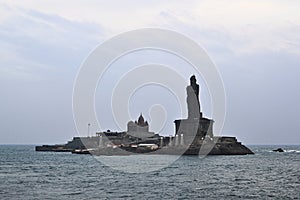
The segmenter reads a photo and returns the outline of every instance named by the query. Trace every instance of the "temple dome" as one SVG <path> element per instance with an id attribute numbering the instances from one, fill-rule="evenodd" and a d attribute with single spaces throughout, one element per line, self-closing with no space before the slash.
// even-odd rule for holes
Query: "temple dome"
<path id="1" fill-rule="evenodd" d="M 141 114 L 138 119 L 138 125 L 141 126 L 145 126 L 145 122 L 143 117 L 142 114 Z"/>

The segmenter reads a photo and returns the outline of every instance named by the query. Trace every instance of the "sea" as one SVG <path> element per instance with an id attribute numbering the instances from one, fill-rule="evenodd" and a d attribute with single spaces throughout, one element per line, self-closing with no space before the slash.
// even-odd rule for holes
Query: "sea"
<path id="1" fill-rule="evenodd" d="M 300 199 L 300 145 L 292 146 L 248 146 L 256 155 L 234 156 L 186 156 L 176 157 L 165 155 L 157 155 L 149 156 L 145 155 L 131 156 L 104 156 L 100 159 L 89 155 L 81 155 L 68 153 L 36 152 L 33 145 L 0 145 L 0 199 L 24 200 L 29 199 L 115 199 L 281 199 Z M 282 147 L 287 152 L 279 153 L 271 150 Z M 101 159 L 113 161 L 109 164 L 101 161 Z M 166 165 L 166 160 L 175 160 L 171 162 Z M 132 171 L 133 168 L 141 170 Z M 123 166 L 118 168 L 115 166 Z"/>

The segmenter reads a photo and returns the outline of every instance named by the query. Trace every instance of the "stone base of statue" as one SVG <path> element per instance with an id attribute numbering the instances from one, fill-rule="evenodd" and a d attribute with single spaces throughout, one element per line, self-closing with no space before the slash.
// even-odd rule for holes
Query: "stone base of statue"
<path id="1" fill-rule="evenodd" d="M 174 123 L 175 123 L 176 135 L 183 135 L 184 144 L 186 145 L 197 144 L 206 137 L 208 137 L 212 138 L 213 136 L 213 125 L 214 121 L 210 119 L 200 117 L 202 118 L 198 119 L 185 119 L 175 120 Z"/>

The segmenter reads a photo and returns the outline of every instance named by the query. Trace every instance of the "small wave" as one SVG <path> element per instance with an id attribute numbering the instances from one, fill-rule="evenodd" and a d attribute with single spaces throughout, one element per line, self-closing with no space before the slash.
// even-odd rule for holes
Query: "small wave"
<path id="1" fill-rule="evenodd" d="M 62 195 L 66 196 L 79 195 L 84 193 L 81 192 L 74 192 L 70 193 L 62 194 Z"/>
<path id="2" fill-rule="evenodd" d="M 300 153 L 300 150 L 284 150 L 284 153 Z M 273 152 L 277 153 L 273 150 L 271 150 L 269 151 L 267 152 Z"/>
<path id="3" fill-rule="evenodd" d="M 285 152 L 290 153 L 300 153 L 300 150 L 285 150 Z"/>

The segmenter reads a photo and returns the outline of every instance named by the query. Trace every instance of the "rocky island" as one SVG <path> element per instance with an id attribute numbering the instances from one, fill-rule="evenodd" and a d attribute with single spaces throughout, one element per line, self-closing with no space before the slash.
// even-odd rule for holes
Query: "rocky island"
<path id="1" fill-rule="evenodd" d="M 239 155 L 254 154 L 250 149 L 245 146 L 234 137 L 218 136 L 214 136 L 213 131 L 213 120 L 203 117 L 201 110 L 199 98 L 199 87 L 196 78 L 193 74 L 190 79 L 190 85 L 186 87 L 187 93 L 187 97 L 188 119 L 178 119 L 174 121 L 175 125 L 175 136 L 161 136 L 153 132 L 149 132 L 149 125 L 148 123 L 141 114 L 136 122 L 130 121 L 127 125 L 127 131 L 121 132 L 112 132 L 108 130 L 104 132 L 97 132 L 95 136 L 89 137 L 75 137 L 66 144 L 58 145 L 48 145 L 36 146 L 36 151 L 70 152 L 80 154 L 105 155 L 121 155 L 144 154 L 190 155 Z"/>

